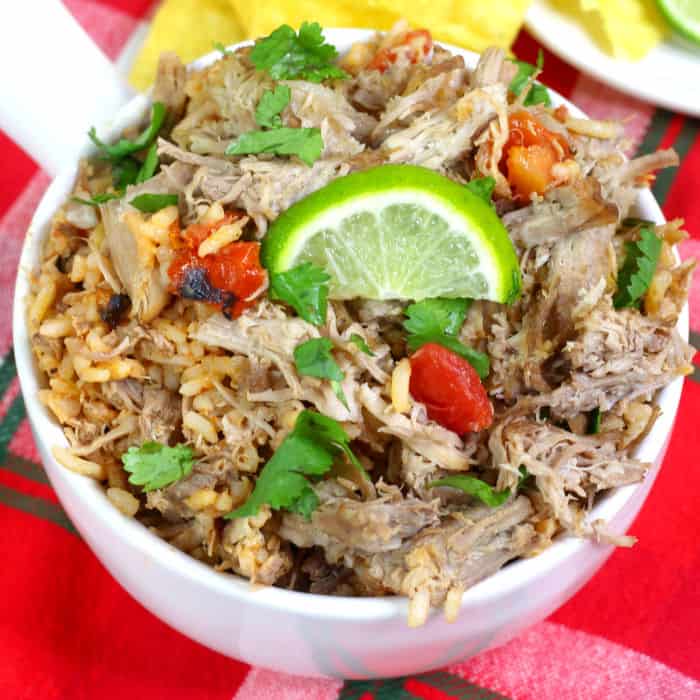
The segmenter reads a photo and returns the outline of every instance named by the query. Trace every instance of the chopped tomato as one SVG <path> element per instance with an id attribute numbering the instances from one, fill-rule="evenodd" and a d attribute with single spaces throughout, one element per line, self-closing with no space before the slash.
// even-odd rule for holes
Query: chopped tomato
<path id="1" fill-rule="evenodd" d="M 411 356 L 410 394 L 417 400 L 425 404 L 429 418 L 458 434 L 480 431 L 490 426 L 493 421 L 493 408 L 476 371 L 468 361 L 439 344 L 427 343 Z"/>
<path id="2" fill-rule="evenodd" d="M 509 119 L 509 137 L 504 147 L 501 167 L 516 196 L 527 201 L 532 193 L 543 194 L 553 181 L 552 166 L 572 156 L 566 139 L 560 135 L 549 130 L 530 113 L 524 110 L 512 114 Z"/>
<path id="3" fill-rule="evenodd" d="M 207 302 L 217 306 L 229 317 L 236 317 L 255 303 L 250 297 L 265 284 L 266 272 L 259 262 L 260 243 L 238 241 L 228 244 L 216 253 L 201 257 L 197 253 L 200 244 L 213 232 L 222 226 L 233 222 L 238 215 L 228 213 L 225 218 L 212 224 L 191 224 L 183 233 L 171 232 L 174 248 L 178 251 L 168 270 L 173 292 L 185 298 Z"/>
<path id="4" fill-rule="evenodd" d="M 383 73 L 388 69 L 390 65 L 396 62 L 400 54 L 405 54 L 410 63 L 414 64 L 429 54 L 433 45 L 432 37 L 429 31 L 425 29 L 418 29 L 399 35 L 391 45 L 378 50 L 366 68 L 377 70 Z"/>

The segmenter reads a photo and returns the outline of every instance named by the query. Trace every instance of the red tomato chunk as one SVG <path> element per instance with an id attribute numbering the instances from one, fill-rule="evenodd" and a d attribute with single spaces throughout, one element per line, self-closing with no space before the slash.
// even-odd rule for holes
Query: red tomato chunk
<path id="1" fill-rule="evenodd" d="M 255 304 L 255 300 L 247 300 L 265 284 L 266 272 L 259 262 L 260 243 L 239 241 L 228 244 L 216 253 L 200 257 L 196 254 L 199 245 L 216 229 L 235 220 L 236 216 L 229 213 L 224 219 L 212 225 L 192 224 L 180 235 L 176 231 L 171 238 L 178 252 L 168 271 L 172 284 L 172 291 L 186 298 L 209 303 L 218 306 L 228 317 L 237 317 L 247 308 Z"/>
<path id="2" fill-rule="evenodd" d="M 420 348 L 410 359 L 411 366 L 410 393 L 416 400 L 425 404 L 429 418 L 458 434 L 480 431 L 490 426 L 493 421 L 493 408 L 476 371 L 468 361 L 439 344 L 427 343 Z"/>

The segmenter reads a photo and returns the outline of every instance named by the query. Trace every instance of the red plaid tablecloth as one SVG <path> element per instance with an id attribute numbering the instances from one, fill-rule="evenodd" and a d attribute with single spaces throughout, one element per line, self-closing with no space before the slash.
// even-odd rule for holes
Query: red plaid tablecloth
<path id="1" fill-rule="evenodd" d="M 339 682 L 295 678 L 249 667 L 208 650 L 165 626 L 126 594 L 101 566 L 70 524 L 38 463 L 17 382 L 11 347 L 10 311 L 15 272 L 24 233 L 33 210 L 50 179 L 0 131 L 3 166 L 0 170 L 0 547 L 0 698 L 33 700 L 149 698 L 227 700 L 364 700 L 509 698 L 513 700 L 562 700 L 612 698 L 619 700 L 700 698 L 700 471 L 698 464 L 700 432 L 694 422 L 700 408 L 700 374 L 686 382 L 674 436 L 659 478 L 631 532 L 640 539 L 636 547 L 615 552 L 603 570 L 561 610 L 505 646 L 460 665 L 423 676 L 379 682 Z M 681 154 L 681 168 L 659 174 L 653 189 L 668 218 L 684 217 L 692 238 L 681 245 L 682 257 L 700 254 L 700 122 L 626 97 L 578 73 L 552 55 L 546 55 L 544 80 L 593 115 L 627 118 L 629 134 L 644 152 L 672 145 Z M 107 54 L 114 59 L 153 7 L 154 0 L 66 0 L 67 5 Z M 700 278 L 691 293 L 691 342 L 700 343 Z M 525 32 L 514 45 L 518 57 L 534 62 L 538 46 Z"/>

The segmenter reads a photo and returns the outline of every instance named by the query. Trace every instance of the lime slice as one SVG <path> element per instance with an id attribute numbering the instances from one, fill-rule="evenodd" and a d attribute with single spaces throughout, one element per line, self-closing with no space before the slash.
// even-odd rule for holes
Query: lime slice
<path id="1" fill-rule="evenodd" d="M 506 230 L 491 206 L 464 186 L 425 168 L 406 165 L 386 165 L 339 178 L 293 205 L 272 224 L 262 246 L 262 261 L 271 273 L 279 273 L 308 261 L 323 268 L 330 275 L 329 296 L 335 299 L 365 298 L 378 300 L 391 299 L 418 300 L 437 297 L 465 297 L 507 302 L 517 297 L 520 289 L 520 276 L 518 260 Z"/>
<path id="2" fill-rule="evenodd" d="M 700 45 L 700 0 L 656 0 L 661 12 L 672 27 L 679 33 L 688 39 Z"/>

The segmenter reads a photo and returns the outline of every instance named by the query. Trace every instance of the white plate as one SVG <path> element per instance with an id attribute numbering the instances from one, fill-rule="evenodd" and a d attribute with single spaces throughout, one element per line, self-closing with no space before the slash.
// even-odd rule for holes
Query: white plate
<path id="1" fill-rule="evenodd" d="M 700 116 L 700 49 L 687 48 L 679 42 L 668 40 L 659 45 L 640 61 L 632 62 L 613 58 L 602 51 L 585 30 L 572 19 L 556 10 L 548 0 L 535 0 L 527 13 L 526 24 L 529 31 L 545 46 L 564 60 L 601 81 L 629 94 L 672 110 Z"/>

